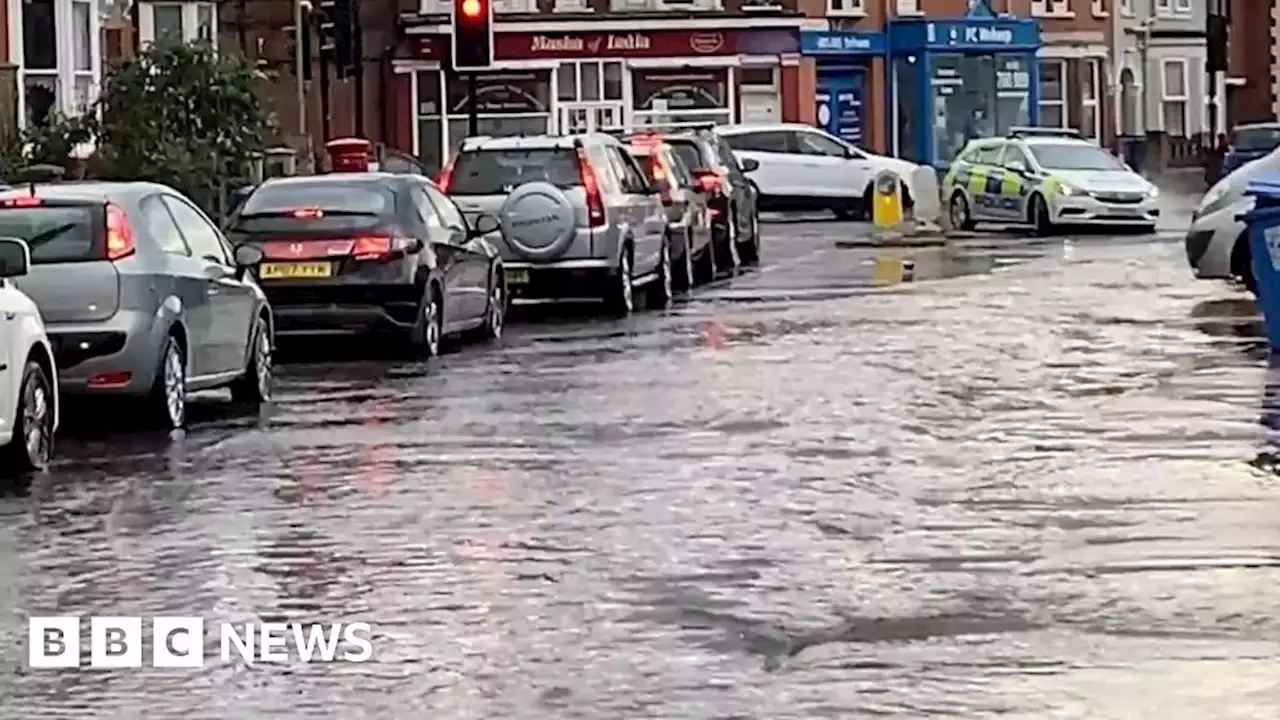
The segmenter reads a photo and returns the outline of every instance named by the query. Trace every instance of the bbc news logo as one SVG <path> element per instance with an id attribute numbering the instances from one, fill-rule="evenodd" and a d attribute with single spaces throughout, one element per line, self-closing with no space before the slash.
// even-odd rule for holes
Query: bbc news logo
<path id="1" fill-rule="evenodd" d="M 239 661 L 247 664 L 299 662 L 365 662 L 372 658 L 371 626 L 367 623 L 300 624 L 296 623 L 213 623 L 220 660 L 224 663 Z M 150 641 L 149 666 L 161 668 L 203 668 L 212 642 L 206 642 L 206 622 L 200 617 L 158 617 L 150 618 Z M 89 668 L 139 668 L 144 666 L 144 645 L 148 637 L 142 617 L 96 617 L 89 617 Z M 29 665 L 33 668 L 76 668 L 82 666 L 81 618 L 72 616 L 29 618 Z"/>

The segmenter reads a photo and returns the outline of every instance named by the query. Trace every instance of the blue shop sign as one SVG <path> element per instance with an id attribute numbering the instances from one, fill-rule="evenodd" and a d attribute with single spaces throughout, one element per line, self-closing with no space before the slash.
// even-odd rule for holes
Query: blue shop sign
<path id="1" fill-rule="evenodd" d="M 1041 31 L 1039 21 L 1033 19 L 998 17 L 970 17 L 961 19 L 943 21 L 918 18 L 907 18 L 891 21 L 891 33 L 892 45 L 895 52 L 971 52 L 990 53 L 1020 51 L 1033 51 L 1041 46 Z"/>
<path id="2" fill-rule="evenodd" d="M 800 31 L 800 46 L 802 55 L 882 55 L 888 50 L 884 33 L 831 31 Z"/>

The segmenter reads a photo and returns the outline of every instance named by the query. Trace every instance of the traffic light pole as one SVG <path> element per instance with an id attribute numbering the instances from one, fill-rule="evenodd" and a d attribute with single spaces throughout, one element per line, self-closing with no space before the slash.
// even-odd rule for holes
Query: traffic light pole
<path id="1" fill-rule="evenodd" d="M 468 99 L 468 136 L 479 136 L 478 123 L 477 73 L 473 72 L 467 73 Z"/>
<path id="2" fill-rule="evenodd" d="M 324 141 L 332 140 L 331 127 L 332 114 L 331 103 L 330 65 L 328 53 L 321 51 L 319 59 L 319 88 L 321 108 L 321 136 Z"/>
<path id="3" fill-rule="evenodd" d="M 306 0 L 295 0 L 293 4 L 295 36 L 295 61 L 296 99 L 298 115 L 298 129 L 299 135 L 305 138 L 307 134 L 307 116 L 305 80 L 305 63 L 310 58 L 304 59 L 304 49 L 301 40 L 303 31 L 305 33 L 303 2 Z"/>

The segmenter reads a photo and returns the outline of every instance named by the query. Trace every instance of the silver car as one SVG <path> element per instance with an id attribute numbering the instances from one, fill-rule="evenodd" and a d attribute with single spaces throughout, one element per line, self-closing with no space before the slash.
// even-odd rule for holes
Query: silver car
<path id="1" fill-rule="evenodd" d="M 470 218 L 489 213 L 499 219 L 503 238 L 500 244 L 510 296 L 514 299 L 602 299 L 615 314 L 628 314 L 635 308 L 634 288 L 646 288 L 650 306 L 665 307 L 672 299 L 672 257 L 667 215 L 660 193 L 619 140 L 603 133 L 571 136 L 484 137 L 468 138 L 437 180 Z"/>
<path id="2" fill-rule="evenodd" d="M 65 395 L 137 397 L 144 405 L 148 421 L 162 428 L 177 428 L 185 425 L 187 392 L 229 386 L 236 401 L 256 406 L 269 398 L 272 378 L 273 319 L 264 295 L 247 270 L 261 261 L 261 250 L 246 246 L 232 251 L 220 230 L 193 203 L 172 188 L 151 183 L 72 182 L 37 184 L 0 191 L 0 236 L 21 238 L 29 244 L 32 262 L 29 273 L 15 282 L 37 305 L 45 321 Z"/>

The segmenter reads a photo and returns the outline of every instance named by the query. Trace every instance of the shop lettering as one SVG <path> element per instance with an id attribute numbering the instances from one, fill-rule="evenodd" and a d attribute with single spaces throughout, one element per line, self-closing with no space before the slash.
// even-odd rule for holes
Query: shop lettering
<path id="1" fill-rule="evenodd" d="M 553 37 L 542 35 L 532 36 L 531 51 L 538 53 L 580 53 L 586 51 L 594 53 L 604 50 L 609 51 L 629 51 L 650 50 L 652 41 L 646 36 L 633 33 L 622 35 L 607 35 L 602 38 L 598 37 L 583 38 L 568 36 Z"/>
<path id="2" fill-rule="evenodd" d="M 871 41 L 867 38 L 855 36 L 840 36 L 822 36 L 817 39 L 817 48 L 824 50 L 846 51 L 853 50 L 869 50 L 871 47 Z"/>
<path id="3" fill-rule="evenodd" d="M 1013 40 L 1013 32 L 1007 29 L 984 27 L 966 27 L 964 30 L 964 42 L 972 44 L 978 43 L 995 44 L 1011 44 Z"/>

